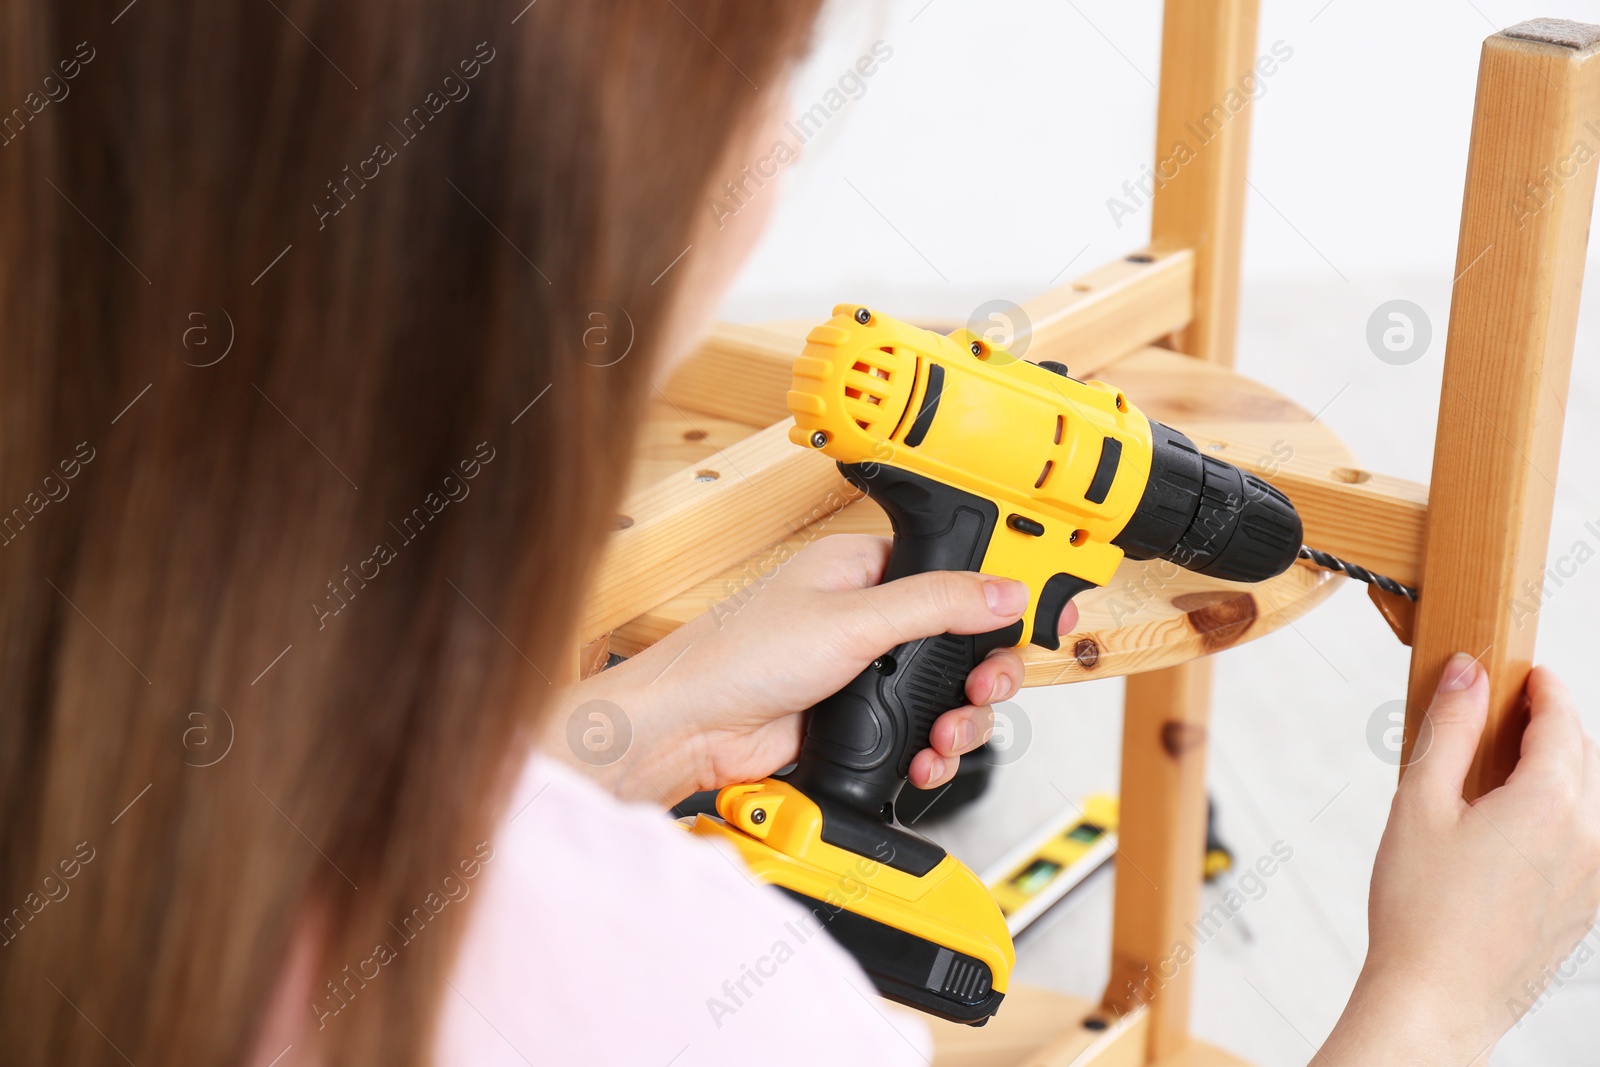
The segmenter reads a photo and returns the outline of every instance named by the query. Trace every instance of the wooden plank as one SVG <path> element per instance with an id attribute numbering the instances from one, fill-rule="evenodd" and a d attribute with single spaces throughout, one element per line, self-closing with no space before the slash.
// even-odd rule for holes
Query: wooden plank
<path id="1" fill-rule="evenodd" d="M 1150 1016 L 1146 1063 L 1172 1058 L 1194 1048 L 1188 1030 L 1194 965 L 1172 959 L 1198 909 L 1207 806 L 1205 771 L 1211 680 L 1210 660 L 1202 659 L 1128 679 L 1125 701 L 1118 864 L 1115 894 L 1110 978 L 1103 997 L 1106 1008 L 1120 1014 L 1146 1004 Z M 1237 328 L 1240 255 L 1249 136 L 1250 98 L 1239 94 L 1239 79 L 1253 67 L 1258 0 L 1167 0 L 1164 6 L 1161 78 L 1157 117 L 1156 172 L 1160 183 L 1154 194 L 1151 246 L 1191 248 L 1195 257 L 1193 320 L 1174 337 L 1175 348 L 1210 364 L 1232 366 Z"/>
<path id="2" fill-rule="evenodd" d="M 1318 568 L 1296 567 L 1275 579 L 1247 586 L 1193 574 L 1161 561 L 1124 561 L 1110 584 L 1078 595 L 1079 623 L 1054 652 L 1030 644 L 1021 650 L 1026 669 L 1024 686 L 1033 687 L 1121 676 L 1170 666 L 1255 640 L 1296 620 L 1327 598 L 1342 579 Z M 862 499 L 825 516 L 799 532 L 716 575 L 697 582 L 619 627 L 612 636 L 611 649 L 621 655 L 634 655 L 717 604 L 749 596 L 785 562 L 818 537 L 849 533 L 891 536 L 891 527 L 881 507 Z"/>
<path id="3" fill-rule="evenodd" d="M 1420 583 L 1423 539 L 1428 509 L 1428 488 L 1423 484 L 1375 473 L 1347 462 L 1330 461 L 1294 448 L 1281 437 L 1266 453 L 1221 437 L 1192 433 L 1196 444 L 1271 482 L 1291 499 L 1304 524 L 1306 543 L 1411 586 Z"/>
<path id="4" fill-rule="evenodd" d="M 627 524 L 614 533 L 603 556 L 597 581 L 586 603 L 578 635 L 584 643 L 614 629 L 695 582 L 715 574 L 842 506 L 855 494 L 829 459 L 819 453 L 795 447 L 788 439 L 788 418 L 722 450 L 702 468 L 684 468 L 626 499 L 619 522 Z"/>
<path id="5" fill-rule="evenodd" d="M 1255 639 L 1296 619 L 1330 595 L 1338 583 L 1327 572 L 1300 567 L 1273 581 L 1248 587 L 1193 575 L 1158 561 L 1125 563 L 1109 586 L 1080 596 L 1080 625 L 1057 653 L 1030 647 L 1023 652 L 1028 671 L 1025 684 L 1034 686 L 1108 677 L 1165 667 Z M 1105 371 L 1150 416 L 1176 425 L 1197 439 L 1223 445 L 1222 455 L 1247 468 L 1265 469 L 1267 459 L 1285 459 L 1290 466 L 1305 464 L 1312 473 L 1352 466 L 1352 458 L 1327 425 L 1288 399 L 1233 372 L 1160 348 L 1132 353 Z M 630 656 L 723 600 L 743 596 L 760 584 L 756 579 L 818 537 L 838 533 L 890 534 L 887 520 L 877 505 L 863 501 L 831 514 L 779 543 L 681 590 L 624 624 L 613 636 L 613 649 Z M 1213 435 L 1226 430 L 1226 441 Z"/>
<path id="6" fill-rule="evenodd" d="M 677 369 L 662 390 L 669 402 L 726 419 L 764 426 L 790 418 L 785 399 L 789 389 L 793 363 L 805 343 L 776 330 L 717 321 L 700 348 Z"/>
<path id="7" fill-rule="evenodd" d="M 1032 330 L 1025 358 L 1035 362 L 1053 360 L 1065 363 L 1076 377 L 1084 381 L 1118 358 L 1184 328 L 1193 316 L 1194 256 L 1187 248 L 1147 249 L 1103 265 L 1021 305 Z"/>
<path id="8" fill-rule="evenodd" d="M 1177 349 L 1199 358 L 1232 365 L 1237 332 L 1240 262 L 1251 112 L 1250 93 L 1239 88 L 1247 74 L 1254 76 L 1258 0 L 1166 0 L 1164 11 L 1155 171 L 1159 184 L 1153 196 L 1151 245 L 1194 250 L 1195 291 L 1192 321 L 1177 334 Z"/>
<path id="9" fill-rule="evenodd" d="M 588 678 L 605 667 L 609 659 L 611 651 L 609 634 L 603 634 L 581 646 L 578 655 L 578 679 Z"/>
<path id="10" fill-rule="evenodd" d="M 1141 1063 L 1143 1054 L 1144 1013 L 1138 1012 L 1119 1020 L 1108 1019 L 1097 1005 L 1077 997 L 1032 986 L 1012 986 L 999 1013 L 981 1029 L 921 1016 L 928 1023 L 934 1042 L 934 1067 L 1077 1067 L 1091 1063 L 1099 1067 L 1121 1067 Z M 890 1011 L 908 1010 L 892 1005 L 884 1005 Z M 1098 1029 L 1082 1025 L 1090 1019 Z"/>
<path id="11" fill-rule="evenodd" d="M 721 451 L 747 438 L 770 423 L 753 426 L 748 423 L 719 417 L 678 405 L 658 396 L 647 405 L 644 421 L 635 438 L 633 458 L 624 495 L 627 499 L 690 465 L 698 469 L 714 462 Z"/>
<path id="12" fill-rule="evenodd" d="M 1526 40 L 1529 24 L 1489 37 L 1482 49 L 1441 397 L 1426 542 L 1408 697 L 1406 747 L 1408 755 L 1441 670 L 1452 652 L 1475 653 L 1491 677 L 1491 700 L 1485 740 L 1466 783 L 1471 800 L 1502 783 L 1516 764 L 1525 717 L 1518 702 L 1533 656 L 1572 354 L 1597 167 L 1592 148 L 1600 122 L 1600 28 L 1566 24 L 1572 43 Z M 1587 156 L 1575 157 L 1576 145 L 1591 145 Z"/>
<path id="13" fill-rule="evenodd" d="M 1164 1058 L 1156 1062 L 1152 1067 L 1248 1067 L 1247 1062 L 1223 1050 L 1199 1041 L 1191 1041 L 1182 1051 L 1170 1057 Z M 1314 1058 L 1312 1064 L 1317 1062 Z"/>
<path id="14" fill-rule="evenodd" d="M 1024 1067 L 1141 1067 L 1147 1060 L 1149 1036 L 1149 1012 L 1140 1010 L 1118 1018 L 1109 1018 L 1101 1011 L 1093 1012 L 1089 1019 L 1106 1023 L 1105 1029 L 1088 1029 L 1080 1021 L 1076 1027 L 1070 1025 L 1050 1044 L 1022 1063 Z"/>
<path id="15" fill-rule="evenodd" d="M 1183 956 L 1179 946 L 1198 952 L 1187 927 L 1197 914 L 1202 877 L 1207 805 L 1205 774 L 1210 703 L 1211 660 L 1201 659 L 1159 671 L 1131 676 L 1127 681 L 1121 763 L 1120 812 L 1110 977 L 1104 995 L 1104 1008 L 1117 1015 L 1146 1007 L 1150 1014 L 1149 1060 L 1154 1062 L 1182 1051 L 1186 1047 L 1195 960 Z"/>
<path id="16" fill-rule="evenodd" d="M 1108 263 L 1021 305 L 1032 326 L 1027 359 L 1066 361 L 1077 376 L 1091 375 L 1118 358 L 1180 329 L 1191 316 L 1194 258 L 1186 248 L 1147 250 Z M 663 388 L 665 399 L 681 408 L 751 425 L 766 425 L 790 416 L 785 403 L 794 359 L 804 346 L 803 335 L 814 323 L 773 328 L 718 322 L 697 351 L 685 361 Z"/>

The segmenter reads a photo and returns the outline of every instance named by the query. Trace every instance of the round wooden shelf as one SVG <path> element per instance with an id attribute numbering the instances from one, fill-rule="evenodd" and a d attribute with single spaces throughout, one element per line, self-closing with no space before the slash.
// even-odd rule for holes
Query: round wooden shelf
<path id="1" fill-rule="evenodd" d="M 1078 596 L 1079 624 L 1054 653 L 1031 645 L 1024 650 L 1028 686 L 1047 685 L 1138 673 L 1171 666 L 1253 640 L 1290 623 L 1330 596 L 1343 577 L 1302 564 L 1269 581 L 1248 585 L 1203 577 L 1158 560 L 1124 562 L 1109 585 Z M 1310 457 L 1353 468 L 1353 457 L 1326 425 L 1286 397 L 1237 373 L 1159 348 L 1145 348 L 1120 359 L 1094 375 L 1123 389 L 1148 416 L 1179 428 L 1246 471 L 1268 471 L 1292 457 Z M 651 416 L 637 450 L 634 480 L 641 485 L 672 471 L 709 460 L 722 446 L 751 432 L 746 424 L 696 418 L 694 429 L 685 430 L 682 414 L 664 403 Z M 745 564 L 694 585 L 614 631 L 611 648 L 626 655 L 654 642 L 742 587 Z M 840 533 L 890 534 L 886 515 L 871 501 L 861 499 L 781 543 L 794 551 L 818 537 Z M 751 566 L 784 557 L 774 546 L 752 556 Z"/>

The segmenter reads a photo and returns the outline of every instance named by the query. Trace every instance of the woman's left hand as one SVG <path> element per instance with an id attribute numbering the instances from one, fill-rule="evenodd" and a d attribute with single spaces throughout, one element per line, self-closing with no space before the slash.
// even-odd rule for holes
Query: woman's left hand
<path id="1" fill-rule="evenodd" d="M 590 773 L 621 797 L 672 804 L 693 792 L 766 777 L 798 758 L 803 711 L 839 690 L 877 658 L 902 642 L 944 633 L 985 633 L 1020 619 L 1029 596 L 1023 583 L 967 572 L 929 572 L 879 585 L 891 548 L 887 538 L 838 534 L 820 539 L 781 564 L 775 558 L 771 577 L 752 576 L 747 585 L 642 653 L 567 689 L 551 713 L 544 748 Z M 965 688 L 970 704 L 941 714 L 932 727 L 929 747 L 916 754 L 910 765 L 910 784 L 928 790 L 951 780 L 961 755 L 983 744 L 993 730 L 992 703 L 1014 696 L 1023 681 L 1023 664 L 1015 648 L 995 650 L 970 673 Z M 1076 626 L 1077 610 L 1070 603 L 1061 616 L 1061 634 Z"/>

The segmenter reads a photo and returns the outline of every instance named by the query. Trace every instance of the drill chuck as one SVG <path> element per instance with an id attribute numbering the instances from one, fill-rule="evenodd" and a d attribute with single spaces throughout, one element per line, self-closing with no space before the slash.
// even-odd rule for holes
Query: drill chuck
<path id="1" fill-rule="evenodd" d="M 1289 500 L 1268 482 L 1199 450 L 1186 435 L 1151 419 L 1152 455 L 1150 475 L 1140 501 L 1124 530 L 1112 541 L 1132 559 L 1162 558 L 1196 573 L 1232 581 L 1257 582 L 1284 572 L 1296 560 L 1303 537 L 1302 522 Z"/>

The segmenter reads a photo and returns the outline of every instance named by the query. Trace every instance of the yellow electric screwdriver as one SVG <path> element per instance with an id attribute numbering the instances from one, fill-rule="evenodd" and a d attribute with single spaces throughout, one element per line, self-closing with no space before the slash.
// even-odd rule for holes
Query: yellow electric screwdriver
<path id="1" fill-rule="evenodd" d="M 888 514 L 896 534 L 884 581 L 930 570 L 970 570 L 1022 580 L 1032 593 L 1024 618 L 991 634 L 938 636 L 906 642 L 886 654 L 838 693 L 809 710 L 800 762 L 787 775 L 721 790 L 717 819 L 699 815 L 692 829 L 735 846 L 756 875 L 793 895 L 860 961 L 882 994 L 948 1019 L 980 1025 L 996 1011 L 1007 987 L 1015 953 L 1000 910 L 975 874 L 937 845 L 897 824 L 892 805 L 937 716 L 965 703 L 965 678 L 991 650 L 1028 642 L 1055 649 L 1060 612 L 1075 594 L 1108 582 L 1123 558 L 1163 558 L 1195 572 L 1235 581 L 1259 581 L 1286 571 L 1302 548 L 1302 522 L 1287 498 L 1266 482 L 1196 448 L 1184 434 L 1146 417 L 1112 385 L 1074 380 L 1060 363 L 1026 363 L 965 329 L 942 337 L 856 305 L 839 305 L 830 321 L 813 329 L 795 365 L 789 398 L 795 444 L 823 451 Z"/>

